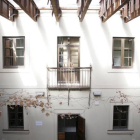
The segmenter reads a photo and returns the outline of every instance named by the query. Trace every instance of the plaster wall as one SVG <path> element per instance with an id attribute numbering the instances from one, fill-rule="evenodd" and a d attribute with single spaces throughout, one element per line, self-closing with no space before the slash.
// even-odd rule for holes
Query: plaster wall
<path id="1" fill-rule="evenodd" d="M 59 23 L 56 22 L 54 17 L 51 16 L 51 11 L 41 11 L 41 15 L 38 19 L 38 22 L 35 22 L 31 19 L 22 11 L 20 11 L 19 16 L 15 22 L 11 22 L 0 16 L 0 90 L 4 89 L 8 93 L 13 93 L 21 89 L 23 89 L 34 95 L 36 91 L 43 91 L 47 94 L 47 72 L 46 67 L 57 67 L 57 36 L 80 36 L 80 66 L 86 67 L 92 65 L 92 76 L 90 107 L 88 103 L 89 99 L 89 91 L 70 91 L 70 105 L 68 106 L 68 91 L 51 91 L 49 92 L 52 97 L 52 107 L 50 116 L 46 117 L 39 109 L 29 108 L 28 110 L 24 110 L 24 129 L 31 132 L 28 134 L 5 134 L 1 131 L 8 128 L 7 106 L 2 108 L 2 115 L 0 118 L 0 139 L 3 140 L 57 140 L 57 115 L 60 113 L 77 113 L 82 115 L 86 120 L 86 139 L 89 140 L 123 140 L 139 140 L 140 136 L 139 132 L 140 128 L 140 116 L 136 105 L 139 105 L 140 87 L 140 57 L 139 53 L 140 49 L 139 46 L 140 42 L 139 38 L 140 34 L 139 30 L 140 18 L 137 18 L 129 23 L 124 23 L 120 17 L 119 12 L 110 18 L 106 23 L 102 23 L 100 19 L 97 11 L 88 11 L 84 20 L 82 23 L 78 20 L 76 11 L 63 11 L 63 14 Z M 17 69 L 3 69 L 3 53 L 2 36 L 25 36 L 25 67 Z M 134 67 L 131 69 L 112 69 L 112 45 L 113 37 L 135 37 L 134 42 L 135 43 L 134 50 Z M 116 134 L 112 135 L 108 134 L 108 130 L 112 130 L 113 114 L 113 105 L 117 104 L 122 105 L 119 100 L 111 104 L 109 99 L 114 96 L 120 96 L 115 92 L 119 90 L 128 95 L 129 95 L 129 101 L 123 104 L 130 106 L 129 119 L 129 130 L 134 130 L 134 135 L 126 134 L 118 135 Z M 98 91 L 102 91 L 102 96 L 98 98 L 93 96 L 92 92 Z M 36 126 L 35 121 L 42 121 L 43 126 Z M 99 105 L 95 107 L 95 100 L 99 100 Z M 62 101 L 62 106 L 58 103 Z"/>

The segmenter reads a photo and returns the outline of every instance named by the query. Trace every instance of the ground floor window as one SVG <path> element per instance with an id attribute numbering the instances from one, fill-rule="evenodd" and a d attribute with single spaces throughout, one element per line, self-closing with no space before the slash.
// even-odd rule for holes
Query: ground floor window
<path id="1" fill-rule="evenodd" d="M 113 122 L 113 129 L 114 129 L 117 130 L 115 129 L 121 130 L 128 129 L 128 112 L 129 106 L 114 106 Z"/>
<path id="2" fill-rule="evenodd" d="M 23 122 L 23 107 L 22 107 L 18 105 L 17 106 L 13 105 L 8 105 L 8 112 L 9 124 L 9 128 L 23 128 L 24 127 Z"/>

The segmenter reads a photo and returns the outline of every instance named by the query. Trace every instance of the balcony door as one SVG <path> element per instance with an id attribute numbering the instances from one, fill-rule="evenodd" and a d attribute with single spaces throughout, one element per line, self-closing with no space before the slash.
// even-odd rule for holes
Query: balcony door
<path id="1" fill-rule="evenodd" d="M 79 39 L 77 36 L 76 38 L 72 37 L 71 38 L 67 37 L 61 37 L 61 43 L 59 40 L 58 43 L 58 83 L 64 84 L 68 83 L 66 84 L 72 84 L 79 83 L 79 71 L 78 67 L 80 66 L 79 55 L 80 57 L 79 52 Z M 59 39 L 60 41 L 60 38 L 58 38 Z M 62 41 L 63 38 L 63 43 Z"/>

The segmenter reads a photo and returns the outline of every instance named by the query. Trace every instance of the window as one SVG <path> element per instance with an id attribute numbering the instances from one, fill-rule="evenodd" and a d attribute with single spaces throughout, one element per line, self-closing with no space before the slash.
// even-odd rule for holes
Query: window
<path id="1" fill-rule="evenodd" d="M 24 58 L 25 42 L 25 37 L 3 37 L 3 52 L 4 56 L 3 54 L 4 60 L 3 58 L 4 62 L 4 67 L 6 68 L 11 67 L 15 67 L 24 66 Z"/>
<path id="2" fill-rule="evenodd" d="M 58 56 L 59 54 L 58 61 L 58 67 L 79 67 L 80 64 L 79 59 L 79 37 L 58 37 Z"/>
<path id="3" fill-rule="evenodd" d="M 22 128 L 23 128 L 24 124 L 23 126 L 23 107 L 22 107 L 18 105 L 17 106 L 13 105 L 9 106 L 8 104 L 8 109 L 9 123 L 9 128 L 19 128 L 17 129 Z"/>
<path id="4" fill-rule="evenodd" d="M 132 68 L 133 64 L 133 60 L 134 48 L 134 38 L 113 38 L 113 68 Z"/>
<path id="5" fill-rule="evenodd" d="M 119 129 L 124 130 L 126 129 L 127 131 L 128 127 L 128 106 L 114 106 L 113 122 L 113 129 L 116 130 L 116 129 L 121 130 Z"/>
<path id="6" fill-rule="evenodd" d="M 79 48 L 79 37 L 58 37 L 58 68 L 62 68 L 58 71 L 58 82 L 61 83 L 78 83 L 79 81 L 79 73 L 80 75 L 79 69 L 73 69 L 79 67 L 80 65 L 80 61 L 79 57 L 80 59 Z M 64 68 L 66 69 L 61 69 Z M 68 69 L 69 68 L 71 69 Z"/>

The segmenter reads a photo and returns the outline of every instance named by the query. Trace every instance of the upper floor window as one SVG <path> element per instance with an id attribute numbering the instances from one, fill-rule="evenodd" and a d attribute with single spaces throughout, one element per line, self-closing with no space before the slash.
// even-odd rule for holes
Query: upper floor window
<path id="1" fill-rule="evenodd" d="M 134 38 L 113 38 L 113 56 L 112 54 L 113 58 L 113 63 L 112 67 L 115 68 L 132 68 L 133 64 L 134 52 Z"/>
<path id="2" fill-rule="evenodd" d="M 80 73 L 78 68 L 80 65 L 80 57 L 79 46 L 80 48 L 79 39 L 81 38 L 77 37 L 58 37 L 58 68 L 62 68 L 58 71 L 57 77 L 58 75 L 58 83 L 79 83 Z M 63 69 L 64 68 L 66 69 Z M 70 68 L 72 69 L 69 69 Z"/>
<path id="3" fill-rule="evenodd" d="M 80 66 L 79 51 L 79 37 L 58 37 L 58 57 L 59 55 L 58 60 L 58 67 L 78 67 Z"/>
<path id="4" fill-rule="evenodd" d="M 24 66 L 24 60 L 25 56 L 24 58 L 25 44 L 25 37 L 3 37 L 3 53 L 4 67 L 6 68 L 11 67 L 9 68 L 14 67 Z"/>
<path id="5" fill-rule="evenodd" d="M 23 122 L 23 107 L 22 107 L 18 105 L 17 106 L 13 105 L 9 106 L 8 104 L 8 109 L 9 123 L 9 128 L 23 128 L 24 127 Z"/>
<path id="6" fill-rule="evenodd" d="M 114 106 L 114 110 L 113 121 L 113 129 L 120 129 L 118 130 L 122 129 L 120 130 L 128 129 L 128 106 Z"/>

